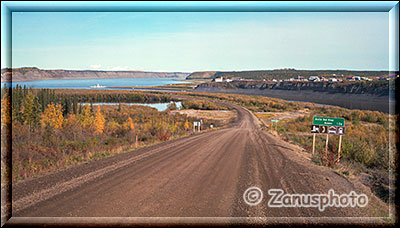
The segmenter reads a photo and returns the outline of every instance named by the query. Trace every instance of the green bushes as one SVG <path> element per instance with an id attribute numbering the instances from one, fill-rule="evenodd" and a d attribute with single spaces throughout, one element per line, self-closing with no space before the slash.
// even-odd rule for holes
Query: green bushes
<path id="1" fill-rule="evenodd" d="M 228 109 L 224 106 L 215 104 L 214 102 L 203 100 L 187 100 L 182 102 L 182 109 L 187 109 L 206 110 L 225 110 Z"/>

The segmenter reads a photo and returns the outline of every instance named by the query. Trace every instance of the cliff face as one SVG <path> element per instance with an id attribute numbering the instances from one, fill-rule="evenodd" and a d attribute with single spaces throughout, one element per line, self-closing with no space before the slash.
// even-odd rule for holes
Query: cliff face
<path id="1" fill-rule="evenodd" d="M 249 81 L 235 81 L 233 82 L 226 82 L 214 83 L 216 82 L 203 83 L 198 86 L 197 89 L 211 88 L 232 89 L 243 89 L 266 90 L 275 90 L 298 91 L 306 91 L 332 93 L 360 94 L 369 94 L 379 96 L 389 96 L 389 81 L 371 82 L 277 82 L 279 83 L 271 82 Z"/>
<path id="2" fill-rule="evenodd" d="M 250 81 L 247 82 L 239 81 L 238 82 L 222 83 L 204 83 L 199 85 L 195 90 L 201 92 L 233 93 L 251 95 L 260 95 L 294 101 L 312 102 L 322 104 L 338 106 L 351 109 L 358 109 L 375 110 L 388 113 L 391 107 L 394 108 L 395 100 L 394 93 L 395 89 L 391 88 L 391 94 L 388 81 L 374 82 L 359 82 L 353 83 L 349 82 L 337 83 L 320 82 L 316 83 L 310 82 L 287 82 L 277 83 Z"/>
<path id="3" fill-rule="evenodd" d="M 28 81 L 39 80 L 62 79 L 77 79 L 110 78 L 180 78 L 184 79 L 189 73 L 173 72 L 153 72 L 131 71 L 109 71 L 73 70 L 43 70 L 36 68 L 17 68 L 13 69 L 2 69 L 1 74 L 1 81 L 3 82 L 12 80 L 13 81 Z"/>

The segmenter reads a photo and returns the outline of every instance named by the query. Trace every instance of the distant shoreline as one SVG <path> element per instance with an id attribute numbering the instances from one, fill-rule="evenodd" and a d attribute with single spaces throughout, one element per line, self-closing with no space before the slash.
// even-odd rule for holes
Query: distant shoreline
<path id="1" fill-rule="evenodd" d="M 191 73 L 179 72 L 154 72 L 132 71 L 106 71 L 84 70 L 44 70 L 37 68 L 16 68 L 12 69 L 1 69 L 1 82 L 23 82 L 43 80 L 72 79 L 107 79 L 130 78 L 155 78 L 178 79 L 184 79 Z"/>

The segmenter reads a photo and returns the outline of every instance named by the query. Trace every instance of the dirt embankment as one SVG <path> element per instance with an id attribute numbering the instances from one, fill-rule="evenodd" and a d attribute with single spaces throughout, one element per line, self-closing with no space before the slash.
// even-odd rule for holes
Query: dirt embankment
<path id="1" fill-rule="evenodd" d="M 154 72 L 132 71 L 108 71 L 86 70 L 44 70 L 36 68 L 16 68 L 14 69 L 2 69 L 1 74 L 1 82 L 14 81 L 28 81 L 39 80 L 62 79 L 78 79 L 117 78 L 185 78 L 189 73 L 173 72 Z"/>
<path id="2" fill-rule="evenodd" d="M 254 81 L 237 81 L 229 83 L 204 83 L 199 85 L 195 90 L 201 92 L 236 93 L 251 95 L 260 95 L 288 100 L 311 102 L 322 104 L 333 105 L 351 109 L 361 109 L 382 111 L 388 113 L 389 111 L 389 106 L 394 104 L 394 94 L 390 92 L 389 86 L 389 82 L 370 82 L 360 83 L 342 82 L 338 83 L 322 82 L 284 82 L 278 83 Z"/>

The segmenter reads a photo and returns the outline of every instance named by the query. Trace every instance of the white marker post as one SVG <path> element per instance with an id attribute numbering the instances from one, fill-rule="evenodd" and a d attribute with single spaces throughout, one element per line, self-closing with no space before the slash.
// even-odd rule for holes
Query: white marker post
<path id="1" fill-rule="evenodd" d="M 329 135 L 327 132 L 326 137 L 327 135 L 326 139 L 325 154 L 326 166 L 328 166 L 328 153 L 327 155 L 328 147 Z"/>
<path id="2" fill-rule="evenodd" d="M 336 161 L 337 163 L 340 162 L 341 152 L 341 147 L 342 139 L 342 135 L 340 135 L 339 138 L 339 143 L 338 156 Z"/>
<path id="3" fill-rule="evenodd" d="M 313 133 L 313 142 L 312 151 L 312 155 L 314 155 L 315 151 L 315 143 L 316 133 Z"/>

